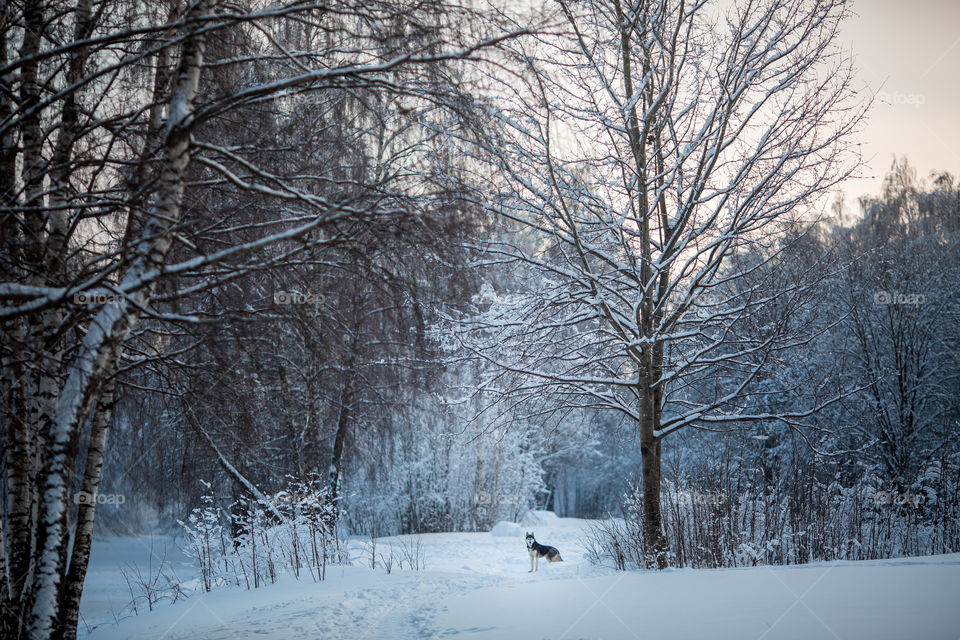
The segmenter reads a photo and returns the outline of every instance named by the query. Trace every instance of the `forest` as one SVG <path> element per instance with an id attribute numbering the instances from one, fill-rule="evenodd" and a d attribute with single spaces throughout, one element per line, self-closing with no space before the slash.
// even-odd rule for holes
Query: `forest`
<path id="1" fill-rule="evenodd" d="M 327 567 L 351 562 L 344 540 L 445 532 L 484 532 L 539 511 L 592 521 L 587 556 L 620 570 L 705 569 L 924 556 L 960 552 L 960 181 L 948 170 L 920 176 L 905 156 L 892 161 L 879 193 L 845 193 L 865 165 L 856 137 L 870 116 L 874 94 L 856 80 L 856 62 L 837 37 L 852 11 L 842 0 L 462 2 L 442 0 L 12 0 L 0 2 L 0 355 L 2 359 L 0 573 L 0 637 L 76 639 L 85 577 L 96 537 L 164 532 L 186 535 L 208 591 L 223 583 L 254 588 L 284 572 L 326 577 Z M 420 570 L 420 550 L 405 546 L 395 561 Z"/>

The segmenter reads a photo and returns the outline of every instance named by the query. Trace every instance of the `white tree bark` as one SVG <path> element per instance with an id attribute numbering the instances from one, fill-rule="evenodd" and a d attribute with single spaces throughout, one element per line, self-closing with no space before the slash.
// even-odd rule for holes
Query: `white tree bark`
<path id="1" fill-rule="evenodd" d="M 86 418 L 82 410 L 89 404 L 99 382 L 111 373 L 124 341 L 135 323 L 142 307 L 149 301 L 152 286 L 147 285 L 102 308 L 90 323 L 58 397 L 55 417 L 48 442 L 50 458 L 46 465 L 41 495 L 36 572 L 33 581 L 33 601 L 30 613 L 28 634 L 31 639 L 50 638 L 58 628 L 60 586 L 64 578 L 61 548 L 64 540 L 71 464 L 70 455 L 81 424 Z M 132 289 L 144 280 L 144 274 L 161 269 L 172 242 L 170 231 L 179 220 L 184 187 L 184 177 L 190 158 L 190 122 L 193 100 L 197 92 L 202 65 L 205 34 L 193 33 L 184 44 L 174 90 L 170 100 L 164 144 L 164 158 L 155 201 L 129 269 L 120 284 Z M 192 7 L 189 16 L 198 19 L 208 14 L 215 5 L 215 0 L 201 0 Z"/>

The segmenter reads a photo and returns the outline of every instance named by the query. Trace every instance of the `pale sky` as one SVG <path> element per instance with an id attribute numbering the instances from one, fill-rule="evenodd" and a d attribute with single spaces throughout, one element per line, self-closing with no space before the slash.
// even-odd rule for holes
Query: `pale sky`
<path id="1" fill-rule="evenodd" d="M 861 195 L 879 193 L 882 178 L 889 168 L 894 155 L 906 155 L 920 178 L 927 178 L 932 170 L 947 170 L 955 176 L 960 175 L 960 0 L 856 0 L 853 4 L 854 18 L 847 23 L 843 36 L 854 53 L 861 80 L 880 93 L 860 136 L 868 166 L 864 171 L 865 179 L 851 180 L 844 188 L 848 203 Z"/>

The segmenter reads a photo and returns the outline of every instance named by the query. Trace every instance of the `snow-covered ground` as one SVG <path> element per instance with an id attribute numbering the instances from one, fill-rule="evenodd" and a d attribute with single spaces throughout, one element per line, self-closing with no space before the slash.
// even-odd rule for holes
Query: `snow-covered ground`
<path id="1" fill-rule="evenodd" d="M 419 536 L 426 564 L 424 571 L 370 569 L 363 566 L 364 542 L 350 541 L 355 566 L 331 569 L 323 583 L 288 578 L 259 590 L 221 589 L 110 624 L 108 610 L 129 600 L 124 580 L 116 570 L 117 561 L 145 563 L 149 545 L 132 539 L 97 541 L 82 607 L 85 619 L 103 622 L 89 636 L 90 640 L 114 638 L 187 638 L 205 640 L 241 638 L 311 639 L 384 639 L 464 637 L 473 640 L 504 639 L 697 638 L 749 640 L 794 638 L 959 640 L 960 636 L 960 556 L 944 556 L 890 561 L 829 563 L 792 567 L 621 573 L 586 563 L 581 538 L 589 521 L 547 518 L 534 526 L 502 527 L 496 533 L 444 533 Z M 522 536 L 524 528 L 533 529 L 541 542 L 559 547 L 565 562 L 540 565 L 540 571 L 531 574 Z M 412 540 L 406 537 L 378 539 L 378 553 Z M 178 571 L 187 571 L 176 556 Z"/>
<path id="2" fill-rule="evenodd" d="M 81 636 L 88 626 L 96 626 L 134 615 L 130 604 L 132 597 L 122 572 L 125 571 L 135 579 L 135 567 L 139 567 L 143 576 L 157 573 L 153 570 L 163 562 L 165 570 L 182 583 L 188 583 L 196 578 L 197 572 L 190 558 L 183 554 L 180 544 L 171 536 L 134 536 L 98 538 L 94 542 L 81 602 Z"/>

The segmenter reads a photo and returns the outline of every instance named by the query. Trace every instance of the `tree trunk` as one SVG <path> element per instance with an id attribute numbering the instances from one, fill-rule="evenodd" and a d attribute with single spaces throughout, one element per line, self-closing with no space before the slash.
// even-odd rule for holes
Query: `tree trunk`
<path id="1" fill-rule="evenodd" d="M 31 464 L 33 453 L 30 435 L 26 394 L 27 390 L 21 323 L 15 319 L 6 326 L 5 344 L 7 348 L 3 358 L 5 408 L 8 422 L 4 448 L 7 477 L 7 528 L 3 535 L 10 555 L 5 560 L 8 577 L 4 591 L 0 595 L 0 631 L 4 637 L 18 637 L 24 604 L 20 597 L 26 584 L 30 566 L 32 515 Z"/>
<path id="2" fill-rule="evenodd" d="M 198 88 L 204 48 L 204 34 L 193 33 L 184 43 L 177 83 L 171 96 L 162 168 L 149 221 L 121 285 L 131 292 L 127 298 L 106 304 L 95 316 L 81 342 L 58 395 L 54 420 L 49 429 L 48 447 L 40 480 L 41 501 L 35 536 L 34 571 L 30 587 L 28 635 L 31 639 L 46 639 L 62 635 L 64 622 L 60 610 L 61 596 L 66 589 L 67 571 L 63 546 L 67 538 L 66 521 L 73 460 L 78 436 L 102 382 L 113 374 L 117 358 L 144 305 L 149 303 L 154 284 L 135 290 L 148 274 L 161 268 L 172 243 L 170 231 L 179 222 L 184 188 L 183 178 L 190 161 L 190 118 L 193 100 Z M 214 1 L 196 3 L 190 10 L 190 19 L 205 15 L 213 7 Z"/>
<path id="3" fill-rule="evenodd" d="M 75 640 L 76 636 L 80 601 L 91 548 L 94 520 L 102 468 L 105 455 L 106 440 L 112 416 L 114 396 L 114 384 L 112 380 L 108 380 L 98 399 L 93 420 L 80 494 L 88 498 L 79 502 L 75 535 L 69 566 L 61 597 L 60 611 L 62 624 L 60 630 L 60 637 L 69 640 Z"/>
<path id="4" fill-rule="evenodd" d="M 4 410 L 6 418 L 5 435 L 2 451 L 6 473 L 7 497 L 5 530 L 0 531 L 0 638 L 17 637 L 22 616 L 21 592 L 27 576 L 31 552 L 30 543 L 31 490 L 30 477 L 31 443 L 28 416 L 23 329 L 22 320 L 13 319 L 3 324 L 2 351 L 0 355 Z M 12 128 L 0 136 L 0 208 L 13 208 L 16 198 L 16 171 L 17 145 Z M 8 263 L 0 264 L 0 269 L 11 274 L 20 263 L 20 232 L 12 214 L 0 215 L 0 242 L 6 249 Z M 9 117 L 14 107 L 12 101 L 14 82 L 13 73 L 0 75 L 0 122 Z M 0 66 L 7 66 L 9 45 L 7 37 L 11 7 L 5 2 L 0 9 Z"/>
<path id="5" fill-rule="evenodd" d="M 220 450 L 213 439 L 206 431 L 197 419 L 193 411 L 188 409 L 185 414 L 188 418 L 188 423 L 194 430 L 207 444 L 216 457 L 221 467 L 235 482 L 235 486 L 243 489 L 258 504 L 268 511 L 278 524 L 285 522 L 285 517 L 276 507 L 272 499 L 259 490 L 256 485 L 245 477 L 227 458 Z"/>
<path id="6" fill-rule="evenodd" d="M 620 31 L 620 65 L 623 76 L 624 98 L 630 106 L 626 110 L 626 126 L 631 154 L 638 177 L 637 209 L 640 213 L 639 229 L 640 235 L 640 282 L 642 286 L 637 313 L 638 328 L 643 339 L 650 339 L 657 335 L 662 317 L 662 305 L 654 305 L 655 295 L 664 293 L 667 277 L 660 266 L 654 274 L 652 254 L 651 219 L 656 215 L 647 192 L 648 173 L 645 141 L 650 133 L 649 124 L 656 110 L 651 103 L 649 86 L 643 89 L 642 101 L 635 100 L 632 64 L 632 41 L 634 28 L 626 18 L 619 0 L 614 5 Z M 660 441 L 654 436 L 661 423 L 662 389 L 659 383 L 662 374 L 663 352 L 662 341 L 642 346 L 639 353 L 631 352 L 635 359 L 638 354 L 639 381 L 638 390 L 640 409 L 639 429 L 643 499 L 643 531 L 648 550 L 648 562 L 654 562 L 659 569 L 666 568 L 666 550 L 661 528 L 662 522 L 660 506 L 661 452 Z M 643 118 L 638 113 L 638 101 L 643 107 Z M 647 77 L 648 69 L 643 69 L 643 77 Z"/>
<path id="7" fill-rule="evenodd" d="M 648 562 L 654 563 L 658 569 L 664 569 L 667 565 L 666 549 L 664 537 L 662 531 L 662 521 L 660 500 L 661 478 L 661 444 L 659 440 L 643 438 L 641 442 L 641 453 L 643 504 L 643 534 L 648 547 Z"/>
<path id="8" fill-rule="evenodd" d="M 342 480 L 344 456 L 344 447 L 350 421 L 354 390 L 353 374 L 351 370 L 348 375 L 342 391 L 333 451 L 329 473 L 329 484 L 331 500 L 334 510 L 334 517 L 339 520 L 340 512 L 341 484 Z"/>

